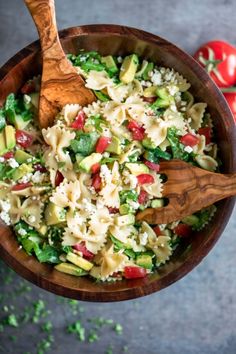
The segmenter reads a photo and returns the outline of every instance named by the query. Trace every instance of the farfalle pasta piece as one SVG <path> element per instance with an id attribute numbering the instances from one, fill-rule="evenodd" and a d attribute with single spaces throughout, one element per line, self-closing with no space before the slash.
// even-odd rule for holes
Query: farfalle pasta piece
<path id="1" fill-rule="evenodd" d="M 69 169 L 70 171 L 73 167 L 73 166 L 69 153 L 64 151 L 65 148 L 70 146 L 70 142 L 75 138 L 75 133 L 60 127 L 60 126 L 55 125 L 46 129 L 43 129 L 42 132 L 45 142 L 50 146 L 50 150 L 46 152 L 45 158 L 46 156 L 46 162 L 49 166 L 50 167 L 56 163 L 59 162 L 63 162 L 64 164 L 64 170 Z M 51 159 L 53 159 L 55 163 L 52 163 Z"/>
<path id="2" fill-rule="evenodd" d="M 170 240 L 172 239 L 168 236 L 159 236 L 155 239 L 157 240 L 153 240 L 149 241 L 148 245 L 152 250 L 155 254 L 157 259 L 156 264 L 158 265 L 166 263 L 167 259 L 168 261 L 172 253 L 172 249 L 170 245 Z"/>
<path id="3" fill-rule="evenodd" d="M 109 78 L 109 77 L 106 71 L 99 71 L 91 70 L 88 74 L 87 78 L 86 79 L 86 84 L 85 86 L 93 90 L 101 90 L 107 87 L 112 86 L 114 85 L 113 80 Z"/>
<path id="4" fill-rule="evenodd" d="M 124 104 L 118 103 L 119 102 L 110 101 L 105 104 L 103 111 L 103 115 L 107 121 L 113 125 L 118 126 L 119 126 L 127 119 L 126 114 L 125 108 L 126 108 Z"/>
<path id="5" fill-rule="evenodd" d="M 94 235 L 101 234 L 106 234 L 110 225 L 112 221 L 112 219 L 107 208 L 105 207 L 98 209 L 97 210 L 95 214 L 91 216 L 90 220 L 88 222 L 90 233 L 91 231 Z"/>
<path id="6" fill-rule="evenodd" d="M 105 166 L 101 167 L 104 169 L 107 168 L 107 173 L 104 175 L 102 168 L 100 176 L 101 175 L 103 183 L 103 187 L 99 193 L 99 194 L 102 198 L 104 205 L 109 206 L 107 207 L 119 208 L 120 204 L 120 202 L 119 193 L 122 188 L 120 185 L 121 179 L 119 171 L 119 165 L 117 161 L 115 161 L 112 169 L 109 173 L 109 169 Z"/>
<path id="7" fill-rule="evenodd" d="M 162 191 L 163 187 L 161 179 L 159 174 L 158 174 L 153 171 L 151 171 L 148 173 L 152 175 L 154 179 L 154 183 L 150 184 L 145 184 L 142 186 L 145 191 L 150 195 L 154 197 L 158 198 L 162 197 Z"/>
<path id="8" fill-rule="evenodd" d="M 144 124 L 146 135 L 150 138 L 152 142 L 155 146 L 159 146 L 162 142 L 164 142 L 167 136 L 167 129 L 168 127 L 166 123 L 162 119 L 155 117 L 149 117 Z"/>
<path id="9" fill-rule="evenodd" d="M 123 101 L 128 95 L 129 91 L 129 87 L 130 86 L 119 83 L 121 84 L 119 84 L 112 86 L 108 86 L 107 88 L 107 92 L 109 96 L 114 102 L 118 102 L 119 103 Z"/>
<path id="10" fill-rule="evenodd" d="M 40 226 L 40 222 L 42 217 L 42 207 L 43 207 L 42 203 L 37 200 L 34 200 L 30 198 L 27 198 L 22 204 L 19 196 L 12 194 L 10 196 L 9 194 L 9 199 L 11 207 L 9 213 L 11 220 L 13 224 L 17 223 L 21 219 L 31 226 L 38 228 Z"/>
<path id="11" fill-rule="evenodd" d="M 188 114 L 191 119 L 190 125 L 192 129 L 198 130 L 201 126 L 203 119 L 204 114 L 207 106 L 207 105 L 208 104 L 200 102 L 202 103 L 196 103 L 188 110 Z"/>
<path id="12" fill-rule="evenodd" d="M 128 238 L 133 234 L 137 233 L 137 231 L 134 226 L 130 225 L 126 226 L 118 226 L 114 224 L 109 227 L 109 231 L 111 235 L 115 237 L 116 239 L 125 244 L 128 244 Z"/>
<path id="13" fill-rule="evenodd" d="M 164 112 L 163 117 L 164 121 L 166 122 L 166 126 L 169 128 L 170 127 L 174 127 L 184 134 L 185 132 L 186 126 L 185 126 L 186 124 L 182 114 L 181 113 L 177 111 L 173 111 L 172 109 L 168 109 Z"/>
<path id="14" fill-rule="evenodd" d="M 193 146 L 193 150 L 194 154 L 201 155 L 205 154 L 204 153 L 204 152 L 206 145 L 206 139 L 204 135 L 199 135 L 199 140 L 197 145 Z"/>
<path id="15" fill-rule="evenodd" d="M 76 117 L 77 116 L 79 111 L 81 110 L 81 106 L 78 104 L 68 104 L 64 106 L 60 114 L 60 116 L 62 116 L 68 127 L 69 126 L 70 126 L 72 122 Z"/>
<path id="16" fill-rule="evenodd" d="M 50 201 L 57 205 L 57 206 L 65 208 L 68 207 L 72 209 L 73 211 L 77 206 L 78 208 L 78 201 L 81 195 L 80 183 L 79 181 L 71 182 L 64 180 L 55 190 L 50 198 Z"/>
<path id="17" fill-rule="evenodd" d="M 213 158 L 211 156 L 205 155 L 197 155 L 195 158 L 196 162 L 198 163 L 200 167 L 209 171 L 213 172 L 217 169 L 218 165 L 217 161 Z"/>
<path id="18" fill-rule="evenodd" d="M 104 280 L 110 276 L 114 273 L 120 271 L 122 271 L 128 258 L 127 256 L 121 253 L 115 253 L 114 250 L 114 245 L 110 242 L 108 242 L 106 246 L 96 255 L 94 259 L 95 263 L 99 265 L 100 267 L 101 280 Z"/>
<path id="19" fill-rule="evenodd" d="M 119 163 L 122 164 L 129 161 L 129 157 L 137 153 L 141 154 L 143 152 L 143 148 L 141 144 L 139 142 L 135 141 L 134 141 L 130 144 L 128 145 L 123 153 L 119 155 Z"/>
<path id="20" fill-rule="evenodd" d="M 87 117 L 88 115 L 88 117 L 93 116 L 100 115 L 102 110 L 103 104 L 100 100 L 99 100 L 92 102 L 92 103 L 85 107 L 83 107 L 83 110 Z"/>
<path id="21" fill-rule="evenodd" d="M 175 72 L 175 79 L 177 83 L 177 85 L 180 91 L 183 92 L 187 91 L 190 87 L 191 86 L 183 76 L 177 72 Z"/>

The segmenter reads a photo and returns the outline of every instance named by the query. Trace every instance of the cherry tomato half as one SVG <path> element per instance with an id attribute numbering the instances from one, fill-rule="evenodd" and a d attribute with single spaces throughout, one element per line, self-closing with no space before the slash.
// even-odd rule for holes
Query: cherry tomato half
<path id="1" fill-rule="evenodd" d="M 192 230 L 191 226 L 190 226 L 186 224 L 181 223 L 177 225 L 174 229 L 174 233 L 180 237 L 189 237 L 191 235 L 192 231 Z"/>
<path id="2" fill-rule="evenodd" d="M 87 249 L 84 242 L 80 242 L 82 243 L 79 243 L 73 246 L 74 249 L 82 253 L 84 258 L 88 260 L 92 260 L 94 256 L 94 254 Z"/>
<path id="3" fill-rule="evenodd" d="M 192 147 L 198 144 L 199 140 L 200 139 L 196 136 L 190 133 L 188 133 L 186 134 L 180 138 L 180 141 L 183 145 Z"/>
<path id="4" fill-rule="evenodd" d="M 152 175 L 148 174 L 141 174 L 137 176 L 138 183 L 142 185 L 145 184 L 150 184 L 154 183 L 154 177 Z"/>
<path id="5" fill-rule="evenodd" d="M 124 269 L 124 277 L 127 279 L 132 279 L 141 278 L 145 277 L 147 273 L 146 269 L 136 266 L 126 266 Z"/>
<path id="6" fill-rule="evenodd" d="M 16 130 L 16 135 L 15 133 L 16 139 L 17 144 L 24 148 L 27 148 L 31 146 L 32 144 L 34 139 L 33 136 L 26 132 L 22 130 Z"/>
<path id="7" fill-rule="evenodd" d="M 78 114 L 74 121 L 73 123 L 72 121 L 71 128 L 78 130 L 83 130 L 85 122 L 86 116 L 83 110 L 81 110 Z"/>
<path id="8" fill-rule="evenodd" d="M 111 138 L 110 137 L 106 137 L 102 136 L 98 139 L 98 141 L 96 145 L 96 152 L 98 153 L 102 153 L 106 150 L 108 146 L 111 142 Z"/>

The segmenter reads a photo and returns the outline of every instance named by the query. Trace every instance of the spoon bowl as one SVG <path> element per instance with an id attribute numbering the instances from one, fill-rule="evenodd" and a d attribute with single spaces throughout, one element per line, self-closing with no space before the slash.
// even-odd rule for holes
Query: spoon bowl
<path id="1" fill-rule="evenodd" d="M 41 264 L 33 257 L 27 255 L 19 246 L 13 233 L 8 227 L 2 224 L 0 228 L 0 255 L 5 262 L 19 274 L 37 285 L 56 294 L 76 299 L 91 301 L 117 301 L 131 299 L 146 295 L 155 292 L 168 286 L 190 272 L 209 252 L 221 235 L 228 221 L 234 206 L 234 198 L 227 198 L 217 204 L 217 212 L 209 225 L 202 231 L 193 235 L 189 238 L 184 240 L 176 250 L 171 260 L 156 272 L 143 279 L 118 281 L 114 283 L 99 283 L 87 278 L 78 278 L 55 271 L 50 265 Z M 155 35 L 139 30 L 123 26 L 109 25 L 92 25 L 88 26 L 75 27 L 60 32 L 60 38 L 64 52 L 75 54 L 82 48 L 86 50 L 97 50 L 103 55 L 113 54 L 118 55 L 125 55 L 135 52 L 140 55 L 156 62 L 160 65 L 172 67 L 186 77 L 191 84 L 191 92 L 197 100 L 206 102 L 213 117 L 217 142 L 220 150 L 220 156 L 222 163 L 221 172 L 228 174 L 233 173 L 236 169 L 236 136 L 235 127 L 232 115 L 223 96 L 204 70 L 198 64 L 194 59 L 169 42 Z M 12 92 L 17 92 L 27 80 L 42 72 L 42 58 L 38 41 L 19 52 L 0 69 L 0 104 L 4 103 L 7 95 Z"/>

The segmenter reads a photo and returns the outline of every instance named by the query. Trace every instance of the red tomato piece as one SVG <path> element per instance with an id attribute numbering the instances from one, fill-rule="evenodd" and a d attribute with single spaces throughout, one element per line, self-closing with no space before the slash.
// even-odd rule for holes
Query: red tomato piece
<path id="1" fill-rule="evenodd" d="M 32 186 L 32 183 L 28 182 L 26 183 L 21 183 L 17 184 L 12 187 L 12 191 L 19 191 Z"/>
<path id="2" fill-rule="evenodd" d="M 216 41 L 211 41 L 201 46 L 194 55 L 194 57 L 207 71 L 211 77 L 219 87 L 229 87 L 235 84 L 236 80 L 236 48 L 228 43 L 223 41 L 215 40 Z"/>
<path id="3" fill-rule="evenodd" d="M 204 135 L 206 140 L 206 145 L 210 143 L 211 141 L 211 128 L 209 127 L 202 127 L 204 128 L 199 128 L 198 130 L 198 134 L 200 135 Z"/>
<path id="4" fill-rule="evenodd" d="M 35 90 L 35 85 L 33 81 L 29 81 L 27 82 L 22 86 L 21 91 L 22 94 L 28 94 L 34 92 L 35 92 L 36 88 Z"/>
<path id="5" fill-rule="evenodd" d="M 92 186 L 94 187 L 95 191 L 99 191 L 101 189 L 102 183 L 100 175 L 97 173 L 96 175 L 95 173 L 92 179 Z"/>
<path id="6" fill-rule="evenodd" d="M 100 164 L 98 163 L 94 163 L 96 164 L 92 165 L 91 169 L 91 173 L 94 174 L 100 171 Z"/>
<path id="7" fill-rule="evenodd" d="M 38 163 L 37 163 L 33 165 L 34 170 L 36 171 L 43 172 L 41 173 L 47 172 L 47 171 L 46 167 L 45 167 Z"/>
<path id="8" fill-rule="evenodd" d="M 24 148 L 27 148 L 31 146 L 32 144 L 34 139 L 33 136 L 26 132 L 22 130 L 16 130 L 16 135 L 15 133 L 16 139 L 17 144 Z"/>
<path id="9" fill-rule="evenodd" d="M 136 266 L 126 266 L 124 269 L 124 277 L 127 279 L 132 279 L 141 278 L 145 277 L 147 273 L 146 269 Z"/>
<path id="10" fill-rule="evenodd" d="M 154 177 L 152 175 L 148 174 L 141 174 L 137 176 L 138 183 L 142 185 L 145 184 L 149 184 L 154 183 Z"/>
<path id="11" fill-rule="evenodd" d="M 94 254 L 87 249 L 84 242 L 80 242 L 82 243 L 79 243 L 73 246 L 73 248 L 77 251 L 81 252 L 82 253 L 84 258 L 88 260 L 92 260 L 94 256 Z"/>
<path id="12" fill-rule="evenodd" d="M 111 207 L 108 207 L 109 213 L 111 214 L 115 214 L 119 212 L 119 209 L 114 207 L 115 208 Z"/>
<path id="13" fill-rule="evenodd" d="M 234 92 L 223 92 L 224 95 L 226 100 L 227 100 L 227 102 L 233 114 L 235 122 L 236 122 L 236 91 Z"/>
<path id="14" fill-rule="evenodd" d="M 153 229 L 157 236 L 163 235 L 162 234 L 162 233 L 159 226 L 158 225 L 154 227 L 153 228 Z"/>
<path id="15" fill-rule="evenodd" d="M 140 129 L 141 127 L 136 121 L 132 120 L 130 120 L 127 126 L 127 129 L 131 131 L 133 131 L 137 129 Z"/>
<path id="16" fill-rule="evenodd" d="M 5 159 L 6 160 L 7 160 L 14 157 L 14 153 L 11 151 L 8 152 L 1 156 Z"/>
<path id="17" fill-rule="evenodd" d="M 86 116 L 83 110 L 81 110 L 78 114 L 74 121 L 73 123 L 72 121 L 71 128 L 78 130 L 83 130 L 85 122 Z"/>
<path id="18" fill-rule="evenodd" d="M 190 236 L 192 232 L 192 228 L 188 225 L 180 223 L 180 224 L 177 225 L 174 229 L 174 233 L 180 237 L 188 237 Z"/>
<path id="19" fill-rule="evenodd" d="M 60 171 L 57 171 L 56 173 L 55 180 L 55 184 L 56 188 L 58 186 L 63 182 L 64 178 L 64 177 Z"/>
<path id="20" fill-rule="evenodd" d="M 102 136 L 98 139 L 98 141 L 96 145 L 96 152 L 98 153 L 102 153 L 106 150 L 108 146 L 111 142 L 111 138 L 110 137 L 106 137 Z"/>
<path id="21" fill-rule="evenodd" d="M 180 141 L 183 145 L 192 147 L 198 144 L 199 140 L 200 139 L 196 136 L 190 133 L 188 133 L 186 134 L 180 138 Z"/>
<path id="22" fill-rule="evenodd" d="M 145 190 L 141 190 L 139 195 L 138 198 L 138 203 L 141 204 L 145 204 L 148 200 L 148 194 Z"/>
<path id="23" fill-rule="evenodd" d="M 160 170 L 160 165 L 149 161 L 147 160 L 143 163 L 152 170 L 156 171 L 157 172 L 161 171 Z"/>
<path id="24" fill-rule="evenodd" d="M 132 136 L 134 140 L 141 141 L 145 138 L 145 130 L 142 126 L 141 128 L 133 130 L 132 132 Z"/>

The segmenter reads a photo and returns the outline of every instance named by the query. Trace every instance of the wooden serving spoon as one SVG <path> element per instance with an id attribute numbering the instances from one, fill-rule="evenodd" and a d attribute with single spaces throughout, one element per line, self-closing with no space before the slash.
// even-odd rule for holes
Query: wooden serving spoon
<path id="1" fill-rule="evenodd" d="M 148 208 L 137 214 L 136 219 L 145 221 L 151 224 L 166 224 L 175 221 L 180 220 L 186 216 L 190 215 L 199 210 L 210 205 L 211 205 L 220 200 L 231 196 L 236 195 L 236 173 L 227 175 L 207 171 L 189 164 L 180 160 L 173 160 L 160 163 L 160 172 L 167 176 L 167 181 L 163 185 L 163 197 L 168 198 L 169 204 L 166 206 L 159 208 Z"/>
<path id="2" fill-rule="evenodd" d="M 86 88 L 83 79 L 79 76 L 74 68 L 67 58 L 61 46 L 59 39 L 56 22 L 54 0 L 24 0 L 33 18 L 39 34 L 42 52 L 43 65 L 39 107 L 39 122 L 41 127 L 45 128 L 52 125 L 56 114 L 65 105 L 71 103 L 78 103 L 82 106 L 86 105 L 94 101 L 95 97 L 92 91 Z"/>

